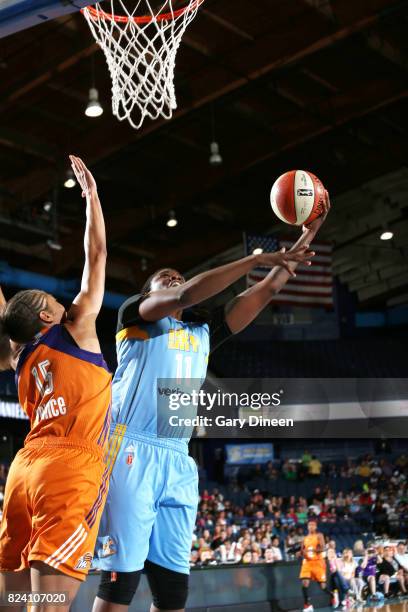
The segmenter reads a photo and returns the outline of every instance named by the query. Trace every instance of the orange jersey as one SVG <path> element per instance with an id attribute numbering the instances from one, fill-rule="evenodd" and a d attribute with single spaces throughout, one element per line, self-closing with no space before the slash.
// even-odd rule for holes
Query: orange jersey
<path id="1" fill-rule="evenodd" d="M 303 552 L 305 559 L 310 560 L 319 560 L 323 558 L 322 551 L 320 551 L 321 545 L 320 539 L 318 534 L 309 534 L 304 537 L 303 544 Z"/>
<path id="2" fill-rule="evenodd" d="M 31 429 L 26 439 L 24 448 L 18 452 L 11 466 L 6 485 L 3 518 L 0 531 L 0 570 L 18 571 L 29 567 L 33 560 L 39 560 L 69 576 L 84 580 L 90 567 L 100 519 L 108 488 L 109 474 L 104 458 L 110 425 L 111 377 L 102 355 L 79 348 L 63 325 L 54 325 L 25 347 L 20 356 L 16 372 L 20 402 L 31 421 Z"/>
<path id="3" fill-rule="evenodd" d="M 10 468 L 6 485 L 3 517 L 0 530 L 0 571 L 17 571 L 29 568 L 33 561 L 42 561 L 58 571 L 83 581 L 90 568 L 101 516 L 108 488 L 108 474 L 103 459 L 104 450 L 95 444 L 71 442 L 69 438 L 55 437 L 37 437 L 18 452 Z"/>
<path id="4" fill-rule="evenodd" d="M 21 354 L 17 365 L 16 374 L 20 404 L 30 419 L 31 429 L 25 440 L 25 444 L 41 437 L 62 437 L 79 441 L 84 440 L 104 448 L 106 443 L 110 426 L 111 375 L 101 354 L 84 350 L 78 347 L 63 325 L 57 324 L 48 329 L 36 340 L 25 347 Z"/>

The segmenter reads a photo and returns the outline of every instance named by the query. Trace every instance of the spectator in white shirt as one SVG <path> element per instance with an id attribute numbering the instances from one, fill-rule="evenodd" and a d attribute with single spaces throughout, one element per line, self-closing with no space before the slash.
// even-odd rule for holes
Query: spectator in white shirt
<path id="1" fill-rule="evenodd" d="M 237 563 L 241 559 L 240 548 L 241 547 L 237 547 L 237 543 L 226 540 L 225 543 L 220 546 L 218 550 L 221 563 Z"/>
<path id="2" fill-rule="evenodd" d="M 399 542 L 397 546 L 397 550 L 394 556 L 395 559 L 399 565 L 404 571 L 404 572 L 408 573 L 408 556 L 406 544 L 403 542 Z"/>
<path id="3" fill-rule="evenodd" d="M 338 566 L 341 574 L 350 585 L 353 594 L 357 602 L 362 602 L 362 590 L 364 586 L 364 581 L 360 577 L 356 577 L 357 562 L 353 559 L 353 552 L 351 548 L 347 548 L 343 550 L 342 556 L 339 562 Z"/>
<path id="4" fill-rule="evenodd" d="M 274 561 L 282 561 L 283 557 L 282 556 L 282 552 L 279 545 L 279 538 L 277 537 L 273 537 L 271 542 L 272 546 L 269 548 L 273 551 L 274 557 Z"/>

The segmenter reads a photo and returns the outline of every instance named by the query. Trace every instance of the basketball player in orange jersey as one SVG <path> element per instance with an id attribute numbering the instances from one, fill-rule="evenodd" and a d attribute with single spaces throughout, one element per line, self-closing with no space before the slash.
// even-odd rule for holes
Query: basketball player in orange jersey
<path id="1" fill-rule="evenodd" d="M 327 574 L 326 567 L 326 561 L 324 557 L 324 553 L 325 543 L 323 534 L 317 531 L 317 520 L 311 519 L 307 523 L 308 533 L 304 538 L 301 547 L 303 558 L 300 575 L 302 582 L 302 588 L 304 599 L 304 612 L 313 612 L 313 606 L 310 599 L 308 590 L 310 585 L 311 580 L 318 582 L 323 590 L 326 591 Z"/>
<path id="2" fill-rule="evenodd" d="M 15 369 L 20 403 L 30 419 L 31 427 L 23 448 L 17 454 L 10 468 L 5 492 L 4 511 L 0 534 L 0 564 L 2 593 L 7 603 L 10 591 L 31 591 L 43 593 L 66 593 L 71 601 L 89 570 L 109 477 L 103 460 L 110 424 L 111 377 L 101 353 L 94 323 L 103 302 L 106 259 L 106 242 L 104 221 L 95 180 L 80 158 L 70 156 L 72 166 L 86 200 L 85 261 L 80 291 L 68 311 L 52 296 L 40 290 L 20 291 L 6 303 L 1 293 L 2 362 L 4 367 L 4 336 L 9 344 L 9 364 Z M 30 606 L 30 610 L 53 612 L 69 610 L 69 603 L 61 606 L 56 598 L 53 604 Z M 10 610 L 9 606 L 0 605 L 0 610 Z"/>

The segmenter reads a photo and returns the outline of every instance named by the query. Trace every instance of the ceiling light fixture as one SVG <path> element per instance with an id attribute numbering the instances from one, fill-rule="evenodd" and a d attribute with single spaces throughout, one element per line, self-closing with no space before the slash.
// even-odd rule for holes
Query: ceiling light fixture
<path id="1" fill-rule="evenodd" d="M 64 187 L 67 187 L 65 188 L 70 189 L 76 186 L 76 182 L 73 171 L 70 168 L 68 171 L 67 169 L 66 177 L 64 183 Z"/>
<path id="2" fill-rule="evenodd" d="M 214 141 L 210 143 L 210 151 L 211 153 L 209 159 L 209 163 L 214 166 L 218 166 L 222 164 L 223 160 L 221 155 L 220 155 L 218 142 Z"/>
<path id="3" fill-rule="evenodd" d="M 55 239 L 51 239 L 47 240 L 47 244 L 50 249 L 58 251 L 61 251 L 63 247 L 62 246 L 58 240 L 58 238 L 53 238 Z"/>
<path id="4" fill-rule="evenodd" d="M 381 234 L 380 237 L 380 239 L 384 241 L 392 239 L 394 235 L 393 232 L 387 229 L 384 229 Z"/>
<path id="5" fill-rule="evenodd" d="M 210 154 L 209 161 L 210 165 L 214 166 L 218 166 L 222 164 L 223 160 L 219 149 L 219 145 L 216 140 L 215 133 L 215 116 L 214 103 L 211 106 L 211 131 L 212 137 L 210 145 Z"/>
<path id="6" fill-rule="evenodd" d="M 101 116 L 103 113 L 103 108 L 99 101 L 99 96 L 98 91 L 95 87 L 91 87 L 89 91 L 89 101 L 85 111 L 85 114 L 87 117 L 94 118 Z"/>
<path id="7" fill-rule="evenodd" d="M 174 210 L 170 210 L 169 215 L 169 217 L 166 223 L 168 227 L 172 228 L 177 226 L 178 222 L 175 215 L 175 211 Z"/>

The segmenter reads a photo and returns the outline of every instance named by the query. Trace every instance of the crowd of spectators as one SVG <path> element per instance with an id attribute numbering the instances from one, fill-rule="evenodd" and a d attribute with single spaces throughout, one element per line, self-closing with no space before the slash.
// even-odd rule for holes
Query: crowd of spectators
<path id="1" fill-rule="evenodd" d="M 322 462 L 306 451 L 300 461 L 284 461 L 280 467 L 271 462 L 264 466 L 258 465 L 251 468 L 251 473 L 246 469 L 244 479 L 241 472 L 237 473 L 231 483 L 222 489 L 203 490 L 200 499 L 191 555 L 191 565 L 204 565 L 224 563 L 272 563 L 276 561 L 296 559 L 300 554 L 300 545 L 308 518 L 315 517 L 319 523 L 319 530 L 325 534 L 327 543 L 331 542 L 330 534 L 335 534 L 338 541 L 343 532 L 348 534 L 349 546 L 357 540 L 357 547 L 369 538 L 394 539 L 405 537 L 404 526 L 408 526 L 408 501 L 407 482 L 408 456 L 402 455 L 392 462 L 367 455 L 358 461 L 348 461 L 342 465 Z M 310 494 L 303 496 L 277 496 L 258 489 L 249 490 L 246 483 L 256 481 L 257 476 L 268 479 L 287 478 L 289 473 L 289 478 L 307 480 L 310 486 Z M 359 484 L 333 493 L 329 486 L 315 486 L 317 476 L 322 481 L 323 474 L 328 478 L 351 479 L 357 475 Z M 237 492 L 244 493 L 244 503 L 234 503 Z M 364 552 L 364 544 L 359 552 Z"/>
<path id="2" fill-rule="evenodd" d="M 367 455 L 356 461 L 349 460 L 342 464 L 322 461 L 306 450 L 300 460 L 286 460 L 278 464 L 272 462 L 238 470 L 228 485 L 221 488 L 205 489 L 201 492 L 191 553 L 191 567 L 224 564 L 269 564 L 285 560 L 301 560 L 301 544 L 309 517 L 317 518 L 320 531 L 324 532 L 330 584 L 344 594 L 347 590 L 358 602 L 367 596 L 376 597 L 381 590 L 386 597 L 398 593 L 405 594 L 408 590 L 408 556 L 406 542 L 408 519 L 408 456 L 402 455 L 392 461 Z M 296 496 L 282 496 L 258 489 L 251 489 L 250 484 L 258 479 L 272 483 L 269 491 L 273 489 L 273 481 L 284 478 L 289 481 L 306 483 L 309 494 Z M 8 468 L 0 463 L 0 519 Z M 321 485 L 326 479 L 339 479 L 340 487 L 334 493 L 328 485 Z M 343 532 L 348 534 L 348 546 L 340 536 Z M 341 484 L 346 481 L 350 484 L 342 490 Z M 352 484 L 355 477 L 358 484 Z"/>
<path id="3" fill-rule="evenodd" d="M 337 552 L 335 546 L 328 546 L 326 554 L 329 572 L 329 589 L 338 595 L 338 603 L 343 607 L 349 607 L 351 601 L 359 603 L 369 600 L 373 602 L 379 599 L 397 596 L 405 597 L 408 592 L 408 557 L 406 541 L 392 544 L 369 542 L 365 548 L 361 541 L 355 551 L 349 548 L 345 548 L 340 556 Z"/>
<path id="4" fill-rule="evenodd" d="M 323 461 L 306 450 L 299 460 L 287 459 L 278 465 L 271 461 L 265 466 L 259 464 L 253 467 L 242 469 L 238 475 L 238 480 L 252 478 L 260 475 L 272 481 L 283 478 L 289 481 L 299 481 L 322 477 L 336 479 L 350 479 L 356 476 L 366 479 L 369 484 L 376 485 L 391 479 L 397 483 L 401 480 L 405 480 L 404 473 L 408 466 L 408 458 L 404 453 L 393 462 L 383 457 L 378 459 L 370 455 L 366 455 L 358 461 L 350 459 L 343 463 Z"/>

